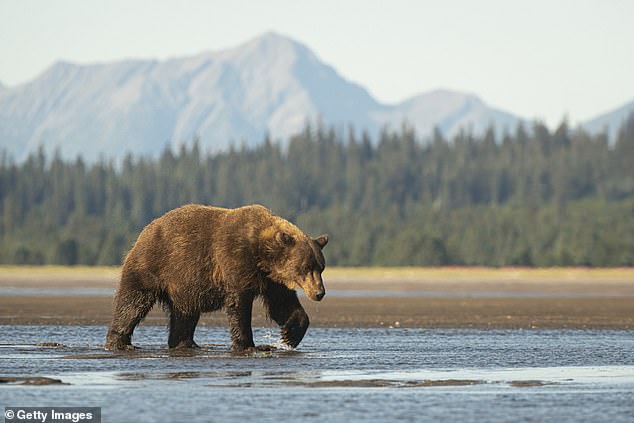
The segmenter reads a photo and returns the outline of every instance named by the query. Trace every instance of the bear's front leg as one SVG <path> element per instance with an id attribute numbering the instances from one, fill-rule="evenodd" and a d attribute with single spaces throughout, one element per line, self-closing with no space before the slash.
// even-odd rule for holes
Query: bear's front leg
<path id="1" fill-rule="evenodd" d="M 194 332 L 200 316 L 200 313 L 193 313 L 186 315 L 172 308 L 170 318 L 170 330 L 168 344 L 169 348 L 200 348 L 194 341 Z"/>
<path id="2" fill-rule="evenodd" d="M 309 325 L 309 319 L 307 314 L 300 303 L 298 306 L 291 314 L 282 328 L 282 341 L 287 345 L 293 348 L 296 348 L 302 340 L 306 332 Z"/>
<path id="3" fill-rule="evenodd" d="M 278 324 L 282 328 L 281 335 L 282 341 L 287 345 L 293 348 L 297 347 L 302 340 L 306 332 L 309 325 L 309 319 L 299 300 L 295 291 L 288 288 L 277 283 L 270 283 L 265 293 L 264 298 L 265 305 L 270 318 Z"/>
<path id="4" fill-rule="evenodd" d="M 232 340 L 232 351 L 239 352 L 247 350 L 254 350 L 255 346 L 253 340 L 252 328 L 251 324 L 254 295 L 250 293 L 237 293 L 228 296 L 225 302 L 225 310 L 228 318 Z"/>

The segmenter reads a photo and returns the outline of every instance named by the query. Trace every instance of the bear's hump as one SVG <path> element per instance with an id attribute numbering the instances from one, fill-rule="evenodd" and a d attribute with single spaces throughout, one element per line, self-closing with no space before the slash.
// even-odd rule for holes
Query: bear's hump
<path id="1" fill-rule="evenodd" d="M 248 205 L 237 208 L 235 211 L 239 211 L 244 212 L 264 215 L 268 216 L 272 216 L 273 214 L 270 209 L 262 205 L 258 204 L 254 204 L 252 205 Z"/>

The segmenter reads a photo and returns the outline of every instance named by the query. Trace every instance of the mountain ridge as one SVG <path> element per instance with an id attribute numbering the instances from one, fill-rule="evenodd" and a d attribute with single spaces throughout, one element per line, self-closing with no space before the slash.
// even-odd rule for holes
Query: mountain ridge
<path id="1" fill-rule="evenodd" d="M 365 87 L 340 75 L 336 69 L 320 60 L 306 45 L 274 32 L 268 32 L 232 48 L 161 60 L 151 59 L 124 59 L 119 61 L 81 64 L 58 60 L 30 82 L 0 90 L 0 148 L 6 149 L 19 160 L 42 145 L 48 150 L 60 149 L 63 157 L 72 158 L 80 154 L 89 161 L 102 156 L 118 159 L 128 152 L 146 155 L 158 155 L 166 145 L 177 146 L 197 138 L 205 150 L 217 151 L 228 149 L 235 141 L 251 146 L 262 142 L 267 133 L 274 141 L 285 143 L 309 121 L 320 120 L 329 125 L 351 125 L 375 135 L 386 125 L 398 128 L 405 120 L 414 127 L 420 136 L 425 137 L 437 126 L 445 136 L 452 136 L 464 127 L 479 134 L 492 124 L 499 135 L 506 130 L 511 131 L 524 119 L 511 113 L 491 107 L 476 95 L 443 89 L 420 93 L 396 104 L 385 104 L 375 99 Z"/>
<path id="2" fill-rule="evenodd" d="M 581 125 L 584 129 L 592 133 L 599 133 L 606 132 L 609 140 L 613 141 L 617 138 L 619 129 L 626 120 L 630 114 L 634 114 L 634 100 L 627 102 L 616 108 L 601 114 L 594 118 L 588 120 Z"/>

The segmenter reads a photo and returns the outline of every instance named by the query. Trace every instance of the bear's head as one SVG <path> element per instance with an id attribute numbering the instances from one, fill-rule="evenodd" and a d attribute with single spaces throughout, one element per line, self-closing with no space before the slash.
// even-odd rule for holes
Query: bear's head
<path id="1" fill-rule="evenodd" d="M 325 261 L 322 250 L 328 242 L 328 235 L 322 235 L 313 240 L 299 229 L 284 219 L 278 218 L 275 224 L 263 231 L 261 235 L 261 256 L 258 264 L 260 269 L 271 279 L 286 286 L 291 289 L 301 288 L 312 301 L 319 301 L 326 295 L 321 274 L 325 267 Z"/>

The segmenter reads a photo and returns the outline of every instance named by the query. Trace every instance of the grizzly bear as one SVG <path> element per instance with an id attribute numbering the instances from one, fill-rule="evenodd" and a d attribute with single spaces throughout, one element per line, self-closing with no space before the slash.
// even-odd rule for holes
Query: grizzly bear
<path id="1" fill-rule="evenodd" d="M 328 240 L 327 234 L 312 239 L 294 225 L 259 205 L 229 209 L 198 205 L 187 205 L 171 211 L 156 219 L 144 228 L 124 261 L 119 285 L 114 300 L 113 319 L 107 335 L 106 350 L 134 349 L 131 343 L 133 331 L 157 301 L 169 312 L 170 320 L 168 344 L 170 348 L 198 347 L 194 341 L 194 332 L 201 313 L 224 309 L 227 314 L 234 351 L 256 350 L 253 339 L 251 321 L 253 300 L 261 297 L 269 317 L 281 327 L 282 342 L 294 349 L 300 342 L 309 326 L 309 319 L 298 299 L 295 289 L 301 288 L 311 300 L 319 301 L 326 295 L 321 275 L 326 265 L 322 251 Z"/>

